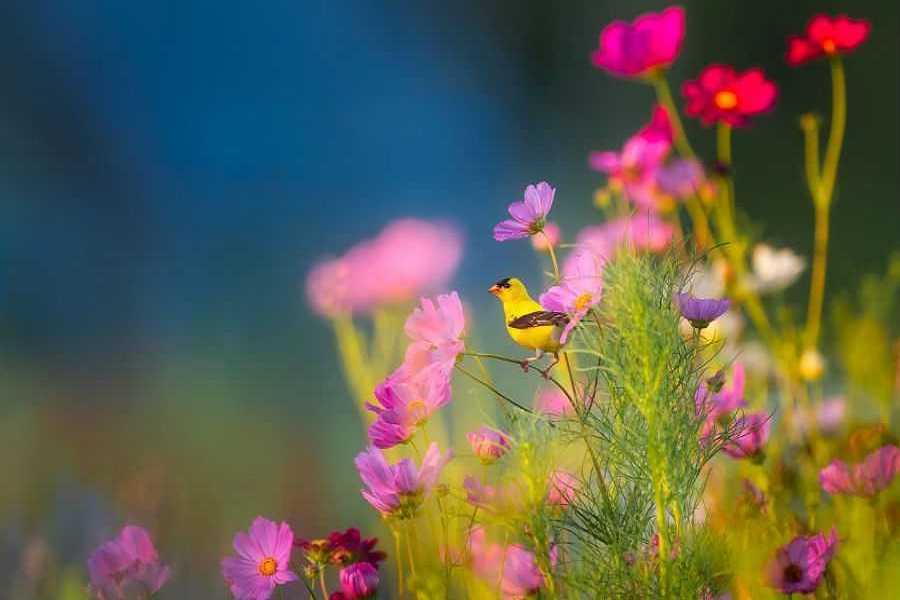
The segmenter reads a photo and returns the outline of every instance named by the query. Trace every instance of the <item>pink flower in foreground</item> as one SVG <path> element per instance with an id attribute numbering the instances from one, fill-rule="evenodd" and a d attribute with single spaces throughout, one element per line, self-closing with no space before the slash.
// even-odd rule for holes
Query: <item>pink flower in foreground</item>
<path id="1" fill-rule="evenodd" d="M 503 241 L 528 237 L 543 231 L 546 222 L 546 218 L 553 206 L 555 191 L 547 182 L 542 181 L 535 185 L 528 185 L 524 193 L 524 200 L 509 204 L 508 211 L 512 219 L 505 220 L 495 225 L 493 234 L 496 241 Z"/>
<path id="2" fill-rule="evenodd" d="M 820 533 L 810 537 L 799 536 L 786 545 L 779 548 L 768 569 L 770 585 L 786 594 L 800 593 L 805 594 L 815 592 L 829 563 L 835 552 L 837 543 L 836 532 L 832 529 L 828 538 Z"/>
<path id="3" fill-rule="evenodd" d="M 687 102 L 685 110 L 688 115 L 700 118 L 705 125 L 720 122 L 736 127 L 748 125 L 750 117 L 769 111 L 774 105 L 777 92 L 775 84 L 765 78 L 761 70 L 754 68 L 738 74 L 732 66 L 714 64 L 704 69 L 696 80 L 685 81 L 682 90 Z"/>
<path id="4" fill-rule="evenodd" d="M 373 446 L 357 455 L 355 463 L 361 478 L 367 489 L 362 490 L 362 496 L 385 517 L 412 518 L 416 513 L 418 508 L 433 488 L 444 466 L 452 456 L 450 450 L 442 456 L 436 443 L 431 442 L 422 460 L 420 469 L 409 459 L 403 459 L 393 465 L 388 464 L 382 452 Z"/>
<path id="5" fill-rule="evenodd" d="M 437 410 L 450 402 L 451 398 L 449 377 L 445 369 L 423 369 L 413 377 L 403 378 L 393 374 L 376 386 L 374 393 L 377 403 L 366 403 L 366 408 L 378 416 L 368 429 L 368 437 L 375 446 L 381 449 L 386 449 L 409 441 L 415 433 L 418 427 L 423 425 Z"/>
<path id="6" fill-rule="evenodd" d="M 147 595 L 155 593 L 167 582 L 171 574 L 170 568 L 161 563 L 148 532 L 142 527 L 131 525 L 125 525 L 116 538 L 103 544 L 93 552 L 88 561 L 88 567 L 92 592 L 101 600 L 117 600 L 139 594 Z"/>
<path id="7" fill-rule="evenodd" d="M 329 600 L 363 600 L 375 597 L 379 580 L 377 571 L 370 563 L 360 562 L 341 569 L 339 576 L 341 587 L 341 592 L 332 594 Z"/>
<path id="8" fill-rule="evenodd" d="M 787 62 L 792 66 L 798 66 L 823 56 L 832 56 L 845 54 L 853 50 L 861 44 L 868 38 L 871 28 L 870 23 L 865 20 L 852 19 L 843 14 L 833 17 L 823 14 L 817 14 L 809 21 L 803 36 L 789 36 L 788 41 L 788 49 L 786 55 Z"/>
<path id="9" fill-rule="evenodd" d="M 465 314 L 457 292 L 453 291 L 449 294 L 437 296 L 436 302 L 428 298 L 422 298 L 419 307 L 415 308 L 406 321 L 404 329 L 411 342 L 407 349 L 403 364 L 398 370 L 397 377 L 411 377 L 431 366 L 448 374 L 452 369 L 459 354 L 465 350 L 465 345 L 462 339 L 465 327 Z"/>
<path id="10" fill-rule="evenodd" d="M 648 12 L 640 16 L 632 23 L 613 21 L 600 32 L 599 46 L 592 54 L 591 58 L 594 65 L 615 75 L 623 77 L 641 77 L 651 75 L 657 71 L 668 67 L 678 56 L 685 33 L 685 19 L 684 10 L 677 5 L 666 9 L 659 13 Z"/>
<path id="11" fill-rule="evenodd" d="M 497 461 L 509 450 L 510 446 L 508 437 L 500 431 L 486 426 L 482 426 L 476 431 L 467 434 L 467 438 L 472 448 L 474 455 L 479 458 L 483 464 L 491 464 Z"/>
<path id="12" fill-rule="evenodd" d="M 235 535 L 233 543 L 237 556 L 224 558 L 221 563 L 222 574 L 232 593 L 239 600 L 268 600 L 277 586 L 298 580 L 298 576 L 289 568 L 294 536 L 288 523 L 276 523 L 262 517 L 256 517 L 247 533 L 240 532 Z"/>
<path id="13" fill-rule="evenodd" d="M 759 455 L 768 439 L 770 430 L 770 416 L 765 413 L 752 413 L 736 418 L 735 423 L 735 432 L 732 438 L 722 448 L 725 453 L 736 459 L 742 459 Z"/>
<path id="14" fill-rule="evenodd" d="M 501 596 L 506 599 L 523 599 L 538 592 L 544 586 L 544 579 L 534 554 L 517 544 L 503 545 L 486 541 L 486 533 L 482 527 L 476 527 L 470 532 L 468 542 L 473 572 L 491 585 L 499 585 Z"/>
<path id="15" fill-rule="evenodd" d="M 541 305 L 548 310 L 568 313 L 570 317 L 560 336 L 560 343 L 565 345 L 571 332 L 601 299 L 603 284 L 602 276 L 603 262 L 597 255 L 585 249 L 575 251 L 566 261 L 560 282 L 541 295 L 539 300 Z"/>
<path id="16" fill-rule="evenodd" d="M 531 242 L 533 247 L 536 251 L 543 252 L 549 252 L 550 247 L 555 247 L 559 245 L 561 237 L 561 231 L 559 226 L 553 222 L 547 222 L 543 228 L 544 236 L 531 236 Z"/>
<path id="17" fill-rule="evenodd" d="M 575 497 L 580 486 L 580 482 L 576 476 L 571 473 L 561 470 L 557 470 L 552 473 L 549 479 L 548 484 L 547 502 L 552 505 L 561 506 L 563 507 L 568 506 Z"/>
<path id="18" fill-rule="evenodd" d="M 841 460 L 835 460 L 820 471 L 819 480 L 823 489 L 831 495 L 842 494 L 872 497 L 890 485 L 893 479 L 900 469 L 900 448 L 894 445 L 887 445 L 869 454 L 861 463 L 851 467 Z"/>

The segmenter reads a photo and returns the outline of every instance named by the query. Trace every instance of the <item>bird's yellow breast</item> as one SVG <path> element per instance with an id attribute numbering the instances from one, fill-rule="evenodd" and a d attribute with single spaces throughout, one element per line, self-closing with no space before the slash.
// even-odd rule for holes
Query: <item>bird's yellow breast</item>
<path id="1" fill-rule="evenodd" d="M 541 326 L 522 329 L 514 328 L 507 325 L 506 329 L 512 340 L 521 346 L 532 349 L 539 349 L 545 352 L 556 352 L 560 347 L 559 341 L 560 329 L 554 326 Z M 526 300 L 515 302 L 504 303 L 504 315 L 507 323 L 512 321 L 522 316 L 543 310 L 542 306 L 533 300 L 529 298 Z"/>

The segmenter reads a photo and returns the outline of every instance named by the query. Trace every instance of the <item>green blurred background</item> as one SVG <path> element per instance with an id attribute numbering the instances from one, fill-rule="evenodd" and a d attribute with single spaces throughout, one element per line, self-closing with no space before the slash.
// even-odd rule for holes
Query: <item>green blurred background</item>
<path id="1" fill-rule="evenodd" d="M 649 117 L 653 90 L 596 72 L 587 58 L 607 22 L 666 6 L 657 2 L 268 2 L 160 2 L 146 5 L 96 0 L 74 3 L 6 2 L 0 8 L 0 266 L 0 346 L 3 406 L 0 434 L 0 581 L 12 581 L 20 593 L 42 597 L 126 520 L 149 526 L 177 575 L 162 598 L 207 597 L 225 593 L 216 568 L 234 533 L 258 514 L 291 521 L 299 535 L 314 535 L 355 524 L 371 529 L 377 520 L 362 500 L 352 458 L 365 444 L 358 418 L 337 366 L 328 324 L 308 312 L 302 292 L 303 275 L 319 256 L 338 253 L 400 215 L 450 219 L 466 233 L 466 254 L 454 284 L 472 308 L 481 348 L 509 350 L 485 285 L 513 272 L 536 282 L 540 269 L 526 243 L 495 244 L 489 230 L 526 184 L 545 178 L 558 188 L 555 216 L 568 236 L 596 217 L 590 194 L 604 180 L 585 166 L 589 150 L 615 148 Z M 713 61 L 762 67 L 781 87 L 776 111 L 734 135 L 738 202 L 762 238 L 810 255 L 811 209 L 802 178 L 800 113 L 813 110 L 827 117 L 830 81 L 822 63 L 792 70 L 782 61 L 786 34 L 800 31 L 813 12 L 844 12 L 873 21 L 872 37 L 848 62 L 849 125 L 834 212 L 828 294 L 854 288 L 863 272 L 882 271 L 890 251 L 900 247 L 898 88 L 900 26 L 895 2 L 686 2 L 689 34 L 670 78 L 676 86 Z M 710 157 L 712 132 L 688 124 L 695 146 Z M 45 580 L 36 589 L 29 579 L 36 563 Z M 802 298 L 805 279 L 791 292 Z"/>

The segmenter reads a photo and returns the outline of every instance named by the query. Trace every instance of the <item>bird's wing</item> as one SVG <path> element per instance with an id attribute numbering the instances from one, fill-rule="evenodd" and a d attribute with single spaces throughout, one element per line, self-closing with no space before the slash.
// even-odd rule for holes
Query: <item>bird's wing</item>
<path id="1" fill-rule="evenodd" d="M 516 318 L 509 322 L 508 326 L 515 329 L 526 329 L 543 326 L 564 326 L 569 322 L 569 318 L 567 314 L 562 312 L 546 311 L 536 311 Z"/>

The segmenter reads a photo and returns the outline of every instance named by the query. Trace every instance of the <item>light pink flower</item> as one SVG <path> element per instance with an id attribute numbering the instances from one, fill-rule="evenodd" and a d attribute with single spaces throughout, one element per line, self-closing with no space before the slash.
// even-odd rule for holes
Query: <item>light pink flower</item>
<path id="1" fill-rule="evenodd" d="M 548 482 L 547 502 L 552 505 L 565 507 L 569 505 L 575 497 L 580 487 L 580 482 L 576 476 L 566 471 L 558 470 L 552 473 Z"/>
<path id="2" fill-rule="evenodd" d="M 468 544 L 472 563 L 472 568 L 475 574 L 491 585 L 499 585 L 501 596 L 506 599 L 523 599 L 538 592 L 544 586 L 544 579 L 534 554 L 518 544 L 503 545 L 487 541 L 483 527 L 476 527 L 469 534 Z"/>
<path id="3" fill-rule="evenodd" d="M 556 387 L 547 387 L 540 390 L 537 395 L 535 402 L 535 411 L 553 417 L 564 417 L 574 415 L 574 409 L 571 403 L 565 394 Z"/>
<path id="4" fill-rule="evenodd" d="M 735 434 L 722 448 L 724 452 L 733 458 L 738 459 L 753 457 L 759 455 L 768 439 L 770 430 L 770 418 L 768 414 L 762 412 L 758 413 L 752 413 L 739 417 L 735 421 Z"/>
<path id="5" fill-rule="evenodd" d="M 444 466 L 453 455 L 450 451 L 442 455 L 439 450 L 437 444 L 432 442 L 429 446 L 423 458 L 421 467 L 417 467 L 410 459 L 403 459 L 393 465 L 388 464 L 382 452 L 373 446 L 356 456 L 355 463 L 361 478 L 367 489 L 362 490 L 362 496 L 385 517 L 412 518 L 416 513 L 418 508 L 433 488 Z"/>
<path id="6" fill-rule="evenodd" d="M 404 329 L 411 342 L 406 351 L 403 363 L 396 371 L 395 376 L 402 379 L 413 377 L 429 368 L 441 371 L 449 377 L 457 358 L 466 349 L 462 338 L 465 327 L 465 317 L 462 305 L 457 292 L 453 291 L 449 294 L 437 296 L 436 302 L 428 298 L 421 298 L 420 307 L 415 308 L 407 319 Z"/>
<path id="7" fill-rule="evenodd" d="M 569 313 L 569 319 L 560 336 L 560 343 L 565 344 L 571 332 L 601 299 L 603 286 L 602 275 L 604 260 L 589 250 L 585 249 L 578 249 L 569 256 L 565 263 L 561 279 L 559 283 L 540 296 L 539 302 L 546 310 Z"/>
<path id="8" fill-rule="evenodd" d="M 451 401 L 450 380 L 448 374 L 444 369 L 430 368 L 422 370 L 410 377 L 402 377 L 402 374 L 392 374 L 376 386 L 374 393 L 377 403 L 366 403 L 366 408 L 378 416 L 370 426 L 368 432 L 369 439 L 377 448 L 386 449 L 409 441 L 415 433 L 435 412 Z"/>
<path id="9" fill-rule="evenodd" d="M 872 497 L 890 485 L 893 479 L 900 469 L 900 448 L 894 445 L 886 445 L 871 453 L 860 463 L 851 467 L 844 462 L 836 459 L 820 471 L 819 479 L 822 488 L 831 495 L 842 494 Z"/>
<path id="10" fill-rule="evenodd" d="M 674 234 L 674 227 L 651 212 L 643 212 L 632 216 L 613 219 L 602 224 L 583 228 L 576 238 L 576 247 L 585 247 L 602 259 L 608 260 L 614 257 L 616 253 L 624 249 L 639 251 L 659 252 L 665 250 L 670 244 Z"/>
<path id="11" fill-rule="evenodd" d="M 548 215 L 553 205 L 555 190 L 547 182 L 543 181 L 535 185 L 528 185 L 524 193 L 524 200 L 509 204 L 508 211 L 512 219 L 505 220 L 495 225 L 493 233 L 495 240 L 503 241 L 528 237 L 536 234 L 543 230 Z"/>
<path id="12" fill-rule="evenodd" d="M 170 579 L 171 569 L 160 562 L 158 554 L 147 531 L 142 527 L 131 525 L 125 525 L 116 538 L 103 544 L 93 552 L 88 561 L 88 568 L 92 591 L 99 600 L 118 600 L 138 594 L 154 594 Z"/>
<path id="13" fill-rule="evenodd" d="M 474 454 L 484 464 L 491 464 L 497 461 L 509 450 L 510 446 L 508 437 L 501 431 L 484 426 L 482 426 L 477 430 L 466 435 Z"/>
<path id="14" fill-rule="evenodd" d="M 514 480 L 505 480 L 504 484 L 497 486 L 487 485 L 470 475 L 464 477 L 463 486 L 466 491 L 466 499 L 470 504 L 495 514 L 504 514 L 521 511 L 525 504 L 525 496 L 519 484 Z"/>
<path id="15" fill-rule="evenodd" d="M 685 19 L 684 10 L 677 5 L 666 9 L 659 13 L 648 12 L 640 16 L 632 23 L 617 21 L 611 23 L 602 30 L 599 40 L 599 47 L 591 54 L 592 61 L 595 66 L 620 77 L 641 77 L 651 75 L 657 71 L 669 67 L 679 54 L 685 31 Z"/>
<path id="16" fill-rule="evenodd" d="M 294 536 L 288 523 L 276 523 L 262 517 L 256 517 L 247 533 L 240 532 L 235 535 L 233 543 L 237 556 L 224 558 L 221 563 L 222 574 L 232 593 L 239 600 L 268 600 L 272 595 L 276 586 L 296 581 L 299 577 L 289 568 Z"/>
<path id="17" fill-rule="evenodd" d="M 723 384 L 721 380 L 717 382 L 722 386 L 718 391 L 714 389 L 717 385 L 716 380 L 724 377 L 724 370 L 709 379 L 701 382 L 695 394 L 696 413 L 705 420 L 701 430 L 701 440 L 707 441 L 714 432 L 718 422 L 729 416 L 737 409 L 746 406 L 746 402 L 744 398 L 745 386 L 745 372 L 744 365 L 740 362 L 735 362 L 732 368 L 731 376 Z"/>
<path id="18" fill-rule="evenodd" d="M 560 243 L 561 235 L 560 227 L 555 222 L 547 222 L 544 227 L 543 231 L 544 235 L 536 235 L 531 237 L 531 242 L 534 249 L 540 252 L 548 252 L 551 247 L 556 247 Z"/>
<path id="19" fill-rule="evenodd" d="M 805 594 L 814 592 L 818 586 L 828 564 L 836 551 L 837 539 L 835 531 L 832 527 L 829 538 L 820 533 L 810 537 L 798 536 L 788 544 L 779 548 L 768 568 L 770 585 L 786 594 L 800 593 Z"/>

